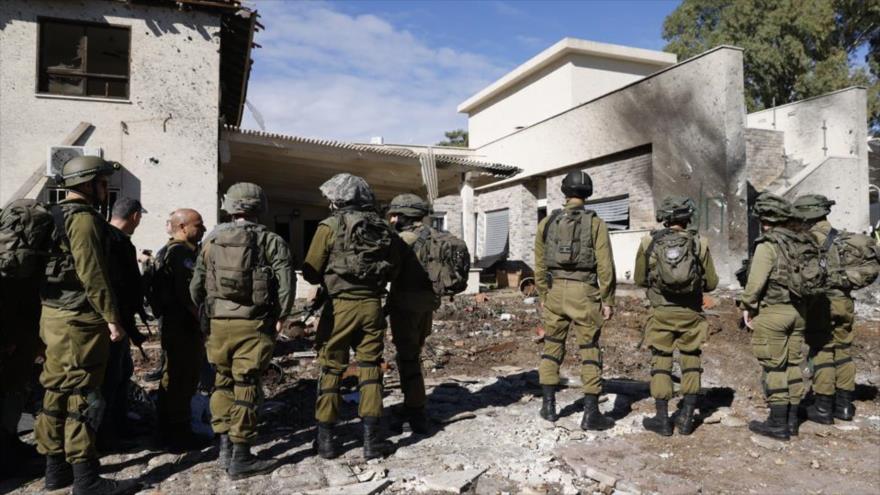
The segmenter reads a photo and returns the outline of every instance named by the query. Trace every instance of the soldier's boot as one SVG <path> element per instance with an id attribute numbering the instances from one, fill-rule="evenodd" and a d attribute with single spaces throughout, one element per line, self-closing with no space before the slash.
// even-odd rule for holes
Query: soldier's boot
<path id="1" fill-rule="evenodd" d="M 600 431 L 612 428 L 615 424 L 614 420 L 605 416 L 599 411 L 598 402 L 598 395 L 592 394 L 588 394 L 584 396 L 584 411 L 582 421 L 580 426 L 582 430 L 589 430 Z"/>
<path id="2" fill-rule="evenodd" d="M 758 434 L 781 440 L 789 440 L 788 419 L 788 404 L 771 404 L 767 421 L 750 421 L 748 426 L 751 431 Z"/>
<path id="3" fill-rule="evenodd" d="M 855 414 L 855 407 L 853 403 L 853 391 L 837 390 L 836 391 L 833 417 L 845 421 L 852 421 Z"/>
<path id="4" fill-rule="evenodd" d="M 642 422 L 645 429 L 663 436 L 671 436 L 673 433 L 673 424 L 668 415 L 668 400 L 656 399 L 655 404 L 656 413 L 654 417 L 645 417 Z"/>
<path id="5" fill-rule="evenodd" d="M 227 434 L 221 434 L 219 437 L 219 446 L 218 463 L 224 470 L 228 470 L 232 456 L 232 444 L 231 440 Z"/>
<path id="6" fill-rule="evenodd" d="M 364 417 L 362 421 L 364 430 L 363 443 L 363 456 L 365 460 L 383 457 L 389 454 L 393 451 L 393 445 L 384 438 L 380 423 L 380 418 L 376 417 Z"/>
<path id="7" fill-rule="evenodd" d="M 540 411 L 540 417 L 548 421 L 553 422 L 558 420 L 555 397 L 556 391 L 556 387 L 552 385 L 542 385 L 542 405 Z"/>
<path id="8" fill-rule="evenodd" d="M 72 495 L 126 495 L 135 493 L 141 489 L 141 484 L 135 480 L 114 480 L 103 478 L 99 476 L 99 464 L 97 460 L 84 461 L 73 465 L 73 473 L 74 477 Z"/>
<path id="9" fill-rule="evenodd" d="M 814 422 L 828 425 L 833 424 L 833 397 L 830 395 L 826 395 L 816 394 L 814 397 L 814 403 L 806 408 L 807 419 Z"/>
<path id="10" fill-rule="evenodd" d="M 234 480 L 238 480 L 258 475 L 269 473 L 278 467 L 278 462 L 273 459 L 260 459 L 251 452 L 250 445 L 243 443 L 233 443 L 232 448 L 232 454 L 227 473 L 230 479 Z"/>
<path id="11" fill-rule="evenodd" d="M 694 417 L 697 404 L 698 395 L 694 394 L 687 394 L 684 397 L 675 422 L 680 434 L 684 435 L 688 435 L 692 434 L 695 428 L 695 421 Z"/>
<path id="12" fill-rule="evenodd" d="M 333 432 L 334 426 L 332 423 L 327 423 L 319 422 L 317 426 L 317 432 L 315 444 L 315 447 L 319 456 L 325 459 L 332 459 L 338 456 L 338 450 Z"/>
<path id="13" fill-rule="evenodd" d="M 423 435 L 428 434 L 430 429 L 429 422 L 424 406 L 420 408 L 407 408 L 405 411 L 406 418 L 412 432 Z"/>
<path id="14" fill-rule="evenodd" d="M 50 455 L 46 456 L 46 462 L 44 486 L 46 491 L 58 490 L 69 486 L 73 483 L 74 477 L 73 469 L 71 465 L 67 463 L 64 454 L 59 454 L 55 455 Z"/>
<path id="15" fill-rule="evenodd" d="M 790 437 L 791 436 L 799 436 L 799 430 L 800 420 L 799 409 L 800 411 L 799 405 L 793 404 L 789 406 L 787 422 Z"/>

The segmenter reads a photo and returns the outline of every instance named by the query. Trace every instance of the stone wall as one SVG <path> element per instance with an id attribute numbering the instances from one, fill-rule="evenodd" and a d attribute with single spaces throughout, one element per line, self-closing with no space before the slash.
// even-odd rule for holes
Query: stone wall
<path id="1" fill-rule="evenodd" d="M 752 128 L 748 128 L 745 135 L 746 149 L 746 163 L 748 179 L 757 192 L 764 191 L 769 185 L 782 176 L 785 170 L 784 139 L 784 133 L 780 131 Z"/>

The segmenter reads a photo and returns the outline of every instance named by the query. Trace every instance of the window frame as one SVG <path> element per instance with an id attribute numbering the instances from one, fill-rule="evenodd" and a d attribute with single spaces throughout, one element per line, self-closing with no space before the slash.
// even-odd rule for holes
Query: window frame
<path id="1" fill-rule="evenodd" d="M 131 94 L 132 26 L 119 24 L 72 19 L 38 16 L 37 21 L 35 95 L 64 98 L 76 98 L 97 99 L 117 102 L 130 100 Z M 49 91 L 41 91 L 40 87 L 43 74 L 42 66 L 43 62 L 43 36 L 46 23 L 52 23 L 65 24 L 83 27 L 95 27 L 125 29 L 128 36 L 128 50 L 126 64 L 126 76 L 88 72 L 88 35 L 84 36 L 85 40 L 84 58 L 83 63 L 84 71 L 65 69 L 46 69 L 47 77 L 51 75 L 78 77 L 83 78 L 83 94 L 75 95 L 56 93 Z M 88 79 L 108 79 L 126 82 L 126 95 L 120 96 L 88 95 Z"/>
<path id="2" fill-rule="evenodd" d="M 107 200 L 103 205 L 99 205 L 96 209 L 108 222 L 112 215 L 112 209 L 117 199 L 118 200 L 122 193 L 121 188 L 113 187 L 108 187 Z M 45 189 L 45 198 L 47 203 L 54 204 L 58 203 L 66 199 L 68 195 L 68 190 L 62 187 L 50 186 Z"/>

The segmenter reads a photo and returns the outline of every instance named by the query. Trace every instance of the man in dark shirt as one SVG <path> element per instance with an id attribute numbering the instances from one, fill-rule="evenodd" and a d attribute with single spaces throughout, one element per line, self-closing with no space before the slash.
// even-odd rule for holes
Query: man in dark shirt
<path id="1" fill-rule="evenodd" d="M 120 322 L 129 337 L 116 342 L 111 342 L 108 362 L 102 392 L 107 402 L 107 408 L 98 433 L 98 445 L 100 450 L 108 451 L 119 447 L 118 439 L 131 431 L 126 425 L 128 388 L 133 371 L 133 364 L 130 344 L 140 347 L 146 338 L 137 328 L 135 315 L 139 315 L 144 323 L 143 295 L 140 282 L 140 272 L 135 248 L 130 238 L 138 227 L 145 210 L 137 199 L 122 197 L 115 202 L 112 211 L 109 230 L 108 271 L 112 289 L 117 298 L 120 315 Z"/>
<path id="2" fill-rule="evenodd" d="M 205 354 L 204 340 L 200 330 L 198 309 L 192 300 L 189 289 L 198 252 L 198 245 L 205 232 L 202 218 L 197 211 L 190 209 L 178 209 L 169 218 L 171 237 L 165 247 L 159 253 L 157 277 L 153 290 L 158 293 L 161 316 L 161 338 L 162 348 L 166 354 L 166 364 L 160 384 L 158 400 L 158 410 L 160 434 L 163 441 L 170 450 L 179 452 L 199 448 L 210 439 L 200 439 L 191 429 L 191 400 L 196 391 Z"/>

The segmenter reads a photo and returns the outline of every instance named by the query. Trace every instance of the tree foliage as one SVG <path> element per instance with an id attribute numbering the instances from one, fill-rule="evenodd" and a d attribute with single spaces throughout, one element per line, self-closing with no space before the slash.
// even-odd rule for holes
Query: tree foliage
<path id="1" fill-rule="evenodd" d="M 457 129 L 455 130 L 444 132 L 446 140 L 437 143 L 437 146 L 452 147 L 468 147 L 469 143 L 469 135 L 468 131 L 461 129 Z"/>
<path id="2" fill-rule="evenodd" d="M 749 112 L 803 99 L 855 85 L 868 87 L 868 124 L 875 130 L 880 129 L 880 0 L 684 0 L 666 19 L 663 26 L 663 38 L 668 42 L 666 50 L 677 54 L 681 61 L 722 44 L 735 45 L 744 49 L 744 72 L 747 108 Z M 858 55 L 866 49 L 867 54 L 862 61 Z"/>

